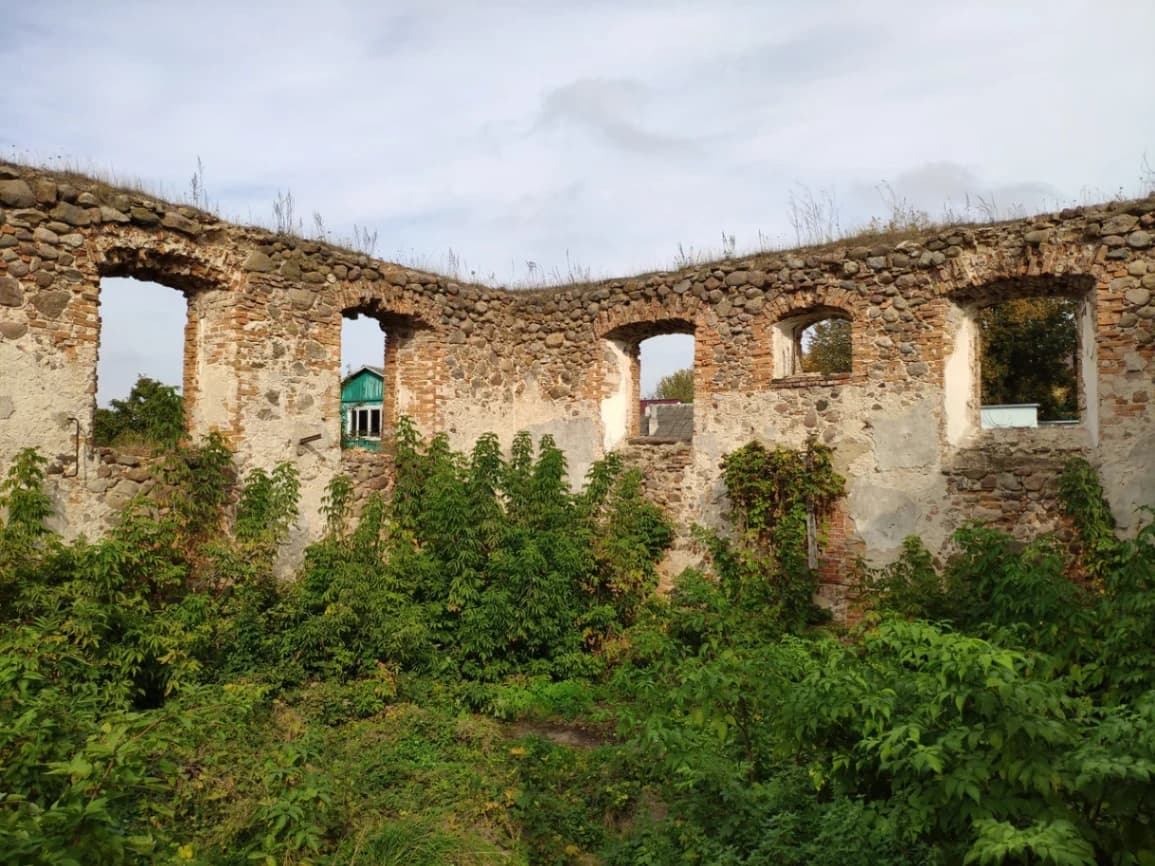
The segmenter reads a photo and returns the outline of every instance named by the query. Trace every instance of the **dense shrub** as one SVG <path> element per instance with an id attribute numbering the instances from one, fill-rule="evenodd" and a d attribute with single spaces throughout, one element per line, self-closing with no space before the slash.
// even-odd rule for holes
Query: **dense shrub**
<path id="1" fill-rule="evenodd" d="M 683 573 L 667 597 L 653 597 L 656 562 L 671 539 L 669 524 L 640 494 L 640 479 L 614 456 L 593 467 L 580 494 L 567 489 L 564 457 L 548 438 L 517 437 L 507 458 L 491 436 L 464 455 L 402 423 L 396 444 L 397 478 L 391 495 L 353 507 L 352 484 L 339 476 L 325 498 L 326 537 L 308 548 L 298 580 L 278 583 L 271 567 L 297 510 L 297 474 L 287 465 L 237 478 L 223 439 L 168 450 L 154 496 L 131 503 L 104 541 L 65 543 L 45 528 L 44 461 L 31 451 L 18 455 L 0 487 L 0 858 L 22 864 L 652 863 L 769 864 L 1149 864 L 1155 862 L 1155 528 L 1120 541 L 1089 466 L 1074 464 L 1062 484 L 1082 538 L 1077 562 L 1046 538 L 1024 546 L 978 525 L 961 529 L 949 560 L 939 564 L 912 538 L 897 563 L 873 575 L 866 618 L 854 632 L 815 628 L 810 599 L 822 516 L 842 488 L 825 451 L 745 448 L 726 459 L 735 532 L 704 534 L 707 569 Z"/>

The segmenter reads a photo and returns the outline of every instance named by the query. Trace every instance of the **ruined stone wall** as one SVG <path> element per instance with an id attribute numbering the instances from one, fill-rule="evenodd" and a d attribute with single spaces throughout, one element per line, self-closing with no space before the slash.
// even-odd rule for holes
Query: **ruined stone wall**
<path id="1" fill-rule="evenodd" d="M 103 459 L 84 443 L 75 463 L 74 422 L 87 443 L 96 391 L 101 276 L 129 275 L 164 283 L 188 298 L 184 386 L 193 433 L 221 430 L 235 446 L 243 469 L 292 460 L 301 472 L 303 503 L 296 548 L 320 534 L 319 504 L 329 478 L 351 466 L 362 485 L 387 485 L 388 461 L 341 454 L 338 353 L 343 314 L 375 317 L 387 335 L 385 425 L 407 413 L 425 434 L 444 430 L 455 447 L 467 448 L 482 432 L 551 434 L 567 454 L 573 479 L 609 449 L 626 448 L 637 431 L 638 342 L 671 332 L 694 334 L 694 437 L 685 447 L 646 452 L 648 485 L 682 525 L 719 522 L 726 506 L 718 472 L 721 456 L 751 439 L 797 447 L 813 436 L 831 445 L 849 488 L 825 570 L 833 576 L 851 554 L 885 562 L 912 533 L 936 550 L 966 517 L 984 517 L 1019 533 L 1055 526 L 1054 477 L 1068 455 L 1084 454 L 1100 468 L 1115 514 L 1126 528 L 1155 489 L 1155 413 L 1150 402 L 1155 365 L 1155 200 L 1074 209 L 1009 223 L 934 230 L 921 235 L 763 254 L 663 273 L 529 292 L 472 286 L 318 243 L 222 222 L 209 214 L 73 176 L 0 164 L 0 467 L 21 447 L 34 445 L 53 460 L 53 491 L 65 532 L 99 532 L 112 512 L 98 472 Z M 1081 422 L 1071 429 L 979 430 L 975 311 L 1003 298 L 1042 294 L 1073 296 L 1081 300 Z M 835 376 L 795 375 L 788 363 L 788 326 L 818 313 L 841 315 L 852 323 L 853 368 Z"/>

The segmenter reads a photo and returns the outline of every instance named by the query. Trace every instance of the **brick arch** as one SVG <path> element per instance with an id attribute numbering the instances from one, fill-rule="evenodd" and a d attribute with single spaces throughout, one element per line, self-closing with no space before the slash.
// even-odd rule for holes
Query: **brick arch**
<path id="1" fill-rule="evenodd" d="M 768 326 L 787 318 L 813 310 L 831 310 L 842 314 L 849 318 L 854 319 L 864 304 L 863 297 L 857 289 L 850 290 L 835 286 L 816 286 L 786 291 L 779 293 L 765 304 L 757 322 Z"/>
<path id="2" fill-rule="evenodd" d="M 640 340 L 663 333 L 693 333 L 704 324 L 702 319 L 703 305 L 696 297 L 687 298 L 683 295 L 663 302 L 655 301 L 638 301 L 622 304 L 612 304 L 600 311 L 594 323 L 594 329 L 598 338 L 607 339 L 613 333 L 625 334 L 634 331 L 645 334 Z M 652 330 L 664 327 L 668 330 Z M 645 333 L 648 327 L 653 333 Z"/>
<path id="3" fill-rule="evenodd" d="M 647 339 L 670 334 L 689 334 L 694 336 L 694 353 L 693 364 L 695 404 L 700 406 L 713 390 L 713 347 L 717 341 L 715 332 L 693 315 L 678 315 L 677 307 L 698 307 L 694 304 L 673 303 L 667 306 L 649 302 L 613 308 L 600 316 L 595 328 L 601 350 L 598 367 L 603 443 L 607 450 L 617 447 L 626 439 L 640 434 L 640 344 Z"/>
<path id="4" fill-rule="evenodd" d="M 429 298 L 392 285 L 385 287 L 362 281 L 338 284 L 328 299 L 341 314 L 356 312 L 373 317 L 384 323 L 392 321 L 404 321 L 415 327 L 432 328 L 440 319 L 440 310 Z"/>
<path id="5" fill-rule="evenodd" d="M 195 292 L 213 290 L 233 290 L 236 286 L 235 271 L 231 271 L 202 248 L 187 242 L 167 240 L 163 242 L 129 243 L 119 240 L 104 244 L 96 242 L 92 261 L 99 277 L 127 277 L 158 283 L 180 291 L 187 296 Z"/>
<path id="6" fill-rule="evenodd" d="M 966 302 L 982 297 L 987 287 L 1005 286 L 1013 291 L 1016 285 L 1034 284 L 1041 285 L 1044 280 L 1060 291 L 1087 291 L 1087 279 L 1097 282 L 1103 279 L 1104 269 L 1097 259 L 1098 244 L 1064 243 L 1033 246 L 991 248 L 987 247 L 964 251 L 928 275 L 926 279 L 932 294 Z"/>

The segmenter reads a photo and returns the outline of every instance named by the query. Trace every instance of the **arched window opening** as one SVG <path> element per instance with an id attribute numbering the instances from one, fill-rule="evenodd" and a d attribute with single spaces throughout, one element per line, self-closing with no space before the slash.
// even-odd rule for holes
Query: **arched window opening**
<path id="1" fill-rule="evenodd" d="M 853 371 L 852 330 L 851 321 L 845 312 L 830 308 L 819 308 L 783 319 L 775 324 L 773 332 L 774 364 L 775 378 L 779 379 L 804 376 L 827 377 L 849 374 Z"/>
<path id="2" fill-rule="evenodd" d="M 639 389 L 638 424 L 635 435 L 649 438 L 691 440 L 693 433 L 694 367 L 694 338 L 692 334 L 668 333 L 643 340 L 639 344 Z"/>
<path id="3" fill-rule="evenodd" d="M 980 344 L 981 428 L 1056 426 L 1077 424 L 1080 417 L 1080 346 L 1079 331 L 1080 301 L 1068 297 L 1033 296 L 1012 299 L 977 309 L 977 321 Z"/>
<path id="4" fill-rule="evenodd" d="M 93 411 L 92 442 L 97 446 L 144 447 L 175 443 L 186 433 L 189 410 L 184 401 L 191 396 L 195 365 L 188 331 L 196 325 L 190 321 L 188 300 L 182 292 L 154 282 L 125 277 L 103 277 L 98 290 L 99 332 L 96 378 L 96 404 Z"/>
<path id="5" fill-rule="evenodd" d="M 694 325 L 685 319 L 631 324 L 619 327 L 605 335 L 604 360 L 606 373 L 601 410 L 605 451 L 613 450 L 630 439 L 643 438 L 653 441 L 686 441 L 693 438 L 694 390 L 696 383 Z"/>
<path id="6" fill-rule="evenodd" d="M 385 404 L 386 350 L 388 340 L 383 323 L 374 318 L 354 312 L 346 312 L 342 321 L 341 340 L 341 447 L 379 450 L 383 434 L 392 420 L 388 417 Z"/>

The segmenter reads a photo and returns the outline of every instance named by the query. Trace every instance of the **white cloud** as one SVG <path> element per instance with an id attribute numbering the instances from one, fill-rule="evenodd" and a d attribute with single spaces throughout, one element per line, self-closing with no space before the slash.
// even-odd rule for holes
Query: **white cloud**
<path id="1" fill-rule="evenodd" d="M 716 249 L 723 230 L 752 247 L 760 231 L 779 242 L 791 238 L 785 200 L 796 184 L 836 190 L 847 226 L 883 209 L 874 187 L 882 180 L 936 216 L 943 198 L 985 194 L 1030 208 L 1133 189 L 1144 149 L 1155 152 L 1155 56 L 1150 49 L 1155 6 L 1143 0 L 1053 0 L 1047 3 L 817 0 L 807 4 L 745 0 L 496 0 L 492 3 L 434 0 L 239 3 L 213 0 L 182 6 L 138 0 L 5 3 L 0 60 L 15 85 L 0 90 L 0 155 L 63 156 L 78 164 L 141 178 L 175 197 L 185 193 L 198 156 L 204 161 L 209 193 L 226 216 L 267 222 L 276 190 L 292 189 L 307 225 L 316 209 L 333 232 L 348 233 L 354 222 L 379 230 L 378 253 L 441 263 L 451 247 L 475 272 L 505 281 L 524 277 L 526 260 L 566 273 L 566 256 L 598 277 L 672 265 L 677 246 Z"/>

